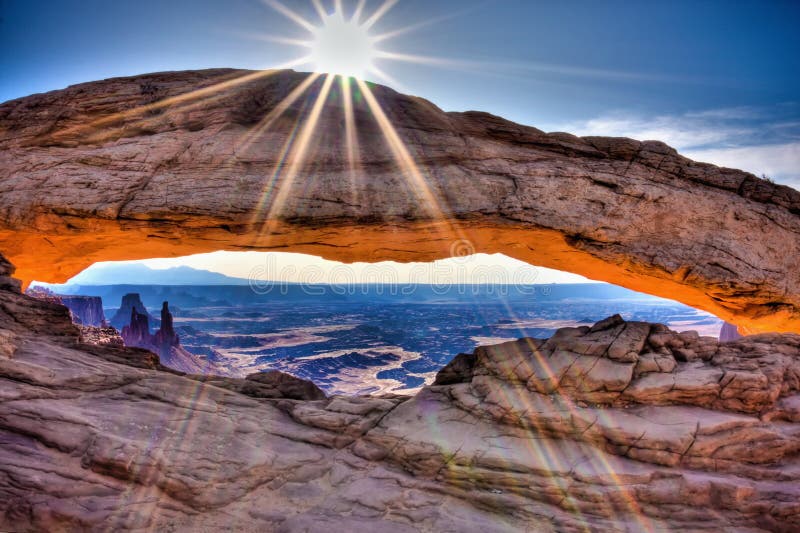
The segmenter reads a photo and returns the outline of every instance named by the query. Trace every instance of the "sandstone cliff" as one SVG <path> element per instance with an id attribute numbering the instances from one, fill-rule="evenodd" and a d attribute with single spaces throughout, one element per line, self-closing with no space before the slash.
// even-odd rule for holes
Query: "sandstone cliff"
<path id="1" fill-rule="evenodd" d="M 738 331 L 735 325 L 725 322 L 722 327 L 720 331 L 719 338 L 720 342 L 727 342 L 739 339 L 742 335 Z"/>
<path id="2" fill-rule="evenodd" d="M 161 366 L 157 356 L 142 349 L 83 345 L 65 307 L 21 295 L 9 264 L 0 258 L 0 529 L 53 531 L 141 529 L 183 531 L 234 529 L 245 531 L 450 531 L 487 533 L 505 531 L 797 531 L 800 523 L 800 335 L 767 333 L 725 343 L 653 324 L 624 321 L 615 316 L 589 327 L 561 329 L 551 339 L 522 339 L 460 355 L 437 376 L 437 383 L 412 396 L 327 397 L 312 384 L 275 372 L 241 379 L 185 375 Z"/>
<path id="3" fill-rule="evenodd" d="M 499 252 L 539 265 L 561 269 L 673 299 L 709 311 L 741 327 L 757 330 L 800 331 L 800 274 L 795 257 L 800 246 L 800 193 L 746 173 L 690 161 L 660 142 L 547 133 L 483 113 L 445 113 L 427 101 L 377 86 L 356 86 L 350 122 L 336 82 L 316 115 L 311 104 L 324 87 L 323 80 L 290 71 L 211 70 L 153 74 L 88 83 L 0 104 L 0 249 L 15 261 L 24 280 L 63 281 L 96 261 L 186 254 L 223 249 L 293 250 L 345 261 L 425 261 L 470 251 Z"/>
<path id="4" fill-rule="evenodd" d="M 76 323 L 87 326 L 102 327 L 106 324 L 101 298 L 93 296 L 69 295 L 60 295 L 61 302 L 73 313 L 73 317 Z"/>
<path id="5" fill-rule="evenodd" d="M 72 295 L 62 295 L 54 293 L 52 290 L 39 286 L 29 287 L 25 292 L 29 295 L 41 300 L 57 303 L 65 306 L 71 311 L 72 319 L 75 324 L 94 327 L 105 327 L 106 325 L 101 298 L 94 296 Z"/>

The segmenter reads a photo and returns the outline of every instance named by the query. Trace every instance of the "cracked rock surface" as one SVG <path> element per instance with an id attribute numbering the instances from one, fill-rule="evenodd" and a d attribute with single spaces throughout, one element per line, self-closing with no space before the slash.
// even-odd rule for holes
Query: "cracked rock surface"
<path id="1" fill-rule="evenodd" d="M 327 397 L 310 383 L 277 372 L 243 379 L 185 375 L 161 366 L 156 356 L 146 350 L 84 344 L 65 307 L 21 295 L 10 264 L 0 259 L 0 531 L 95 531 L 122 530 L 201 531 L 419 531 L 664 531 L 668 530 L 797 531 L 800 523 L 800 336 L 789 334 L 758 335 L 723 344 L 691 333 L 676 333 L 659 324 L 626 322 L 616 315 L 589 327 L 560 329 L 551 339 L 522 339 L 461 354 L 440 372 L 436 383 L 413 396 Z"/>
<path id="2" fill-rule="evenodd" d="M 481 112 L 445 113 L 429 102 L 374 85 L 369 89 L 381 113 L 354 87 L 353 135 L 344 134 L 345 110 L 338 88 L 328 96 L 302 147 L 288 142 L 309 119 L 310 101 L 322 90 L 322 77 L 308 84 L 308 97 L 287 100 L 309 75 L 290 71 L 259 72 L 219 69 L 151 74 L 81 84 L 0 104 L 0 248 L 17 266 L 22 280 L 62 282 L 97 261 L 173 256 L 220 250 L 273 250 L 302 252 L 342 261 L 430 261 L 462 252 L 502 253 L 530 263 L 572 272 L 679 301 L 708 311 L 748 331 L 800 331 L 800 274 L 793 251 L 800 249 L 800 192 L 744 172 L 691 161 L 661 142 L 548 133 Z M 622 364 L 633 356 L 636 345 L 618 345 L 609 360 Z M 393 129 L 384 133 L 376 117 L 384 114 Z"/>

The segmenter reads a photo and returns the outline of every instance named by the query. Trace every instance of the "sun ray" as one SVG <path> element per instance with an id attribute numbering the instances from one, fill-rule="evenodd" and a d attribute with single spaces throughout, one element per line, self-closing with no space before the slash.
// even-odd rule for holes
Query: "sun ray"
<path id="1" fill-rule="evenodd" d="M 282 36 L 277 36 L 257 33 L 249 32 L 240 32 L 227 32 L 228 34 L 242 38 L 258 41 L 271 42 L 288 45 L 309 48 L 313 45 L 312 41 L 293 38 Z"/>
<path id="2" fill-rule="evenodd" d="M 452 243 L 461 240 L 468 240 L 464 232 L 449 211 L 446 203 L 439 197 L 423 175 L 407 148 L 366 82 L 359 79 L 355 79 L 368 106 L 374 118 L 378 124 L 401 171 L 409 178 L 411 187 L 418 199 L 423 210 L 435 221 L 439 221 L 443 223 L 434 225 L 431 230 L 440 234 L 440 238 L 443 246 L 450 254 Z"/>
<path id="3" fill-rule="evenodd" d="M 430 65 L 448 67 L 481 67 L 489 64 L 484 64 L 477 62 L 450 59 L 431 56 L 416 55 L 399 53 L 382 50 L 375 50 L 374 54 L 376 58 L 407 62 Z"/>
<path id="4" fill-rule="evenodd" d="M 327 11 L 325 9 L 322 5 L 321 0 L 311 0 L 312 3 L 321 20 L 324 22 L 328 15 Z"/>
<path id="5" fill-rule="evenodd" d="M 334 75 L 328 74 L 316 99 L 309 115 L 302 127 L 295 143 L 292 143 L 292 148 L 289 154 L 285 174 L 277 189 L 275 196 L 270 202 L 264 222 L 262 226 L 262 231 L 269 222 L 276 219 L 286 200 L 291 192 L 294 180 L 304 164 L 308 149 L 311 143 L 312 137 L 334 79 Z"/>
<path id="6" fill-rule="evenodd" d="M 312 33 L 315 31 L 316 27 L 306 19 L 289 8 L 281 2 L 277 0 L 261 0 L 264 4 L 283 15 L 303 28 Z"/>
<path id="7" fill-rule="evenodd" d="M 274 190 L 274 186 L 277 180 L 286 164 L 288 156 L 297 134 L 301 122 L 299 117 L 295 122 L 285 141 L 277 158 L 272 172 L 269 178 L 263 185 L 258 200 L 258 202 L 253 211 L 249 221 L 251 226 L 256 224 L 261 216 Z M 262 222 L 262 227 L 269 221 L 265 219 Z M 254 236 L 254 241 L 258 236 L 257 232 Z"/>
<path id="8" fill-rule="evenodd" d="M 399 0 L 385 0 L 383 4 L 362 24 L 361 24 L 364 28 L 369 29 L 383 17 Z"/>
<path id="9" fill-rule="evenodd" d="M 225 80 L 203 88 L 159 100 L 155 102 L 135 107 L 127 110 L 102 117 L 88 123 L 74 126 L 58 131 L 58 135 L 79 135 L 83 132 L 102 128 L 123 120 L 127 120 L 142 114 L 163 109 L 167 107 L 182 105 L 203 98 L 215 95 L 230 88 L 276 74 L 281 71 L 277 69 L 270 69 L 251 72 Z"/>
<path id="10" fill-rule="evenodd" d="M 351 17 L 351 21 L 357 24 L 359 24 L 362 15 L 364 10 L 366 0 L 359 0 L 355 9 Z"/>
<path id="11" fill-rule="evenodd" d="M 605 452 L 592 446 L 587 448 L 587 459 L 594 459 L 596 464 L 612 479 L 619 488 L 623 503 L 642 527 L 641 531 L 653 531 L 652 524 L 642 512 L 634 495 L 630 492 L 609 461 Z M 521 358 L 527 369 L 522 374 L 531 375 L 535 373 L 535 366 L 538 365 L 544 371 L 544 375 L 550 376 L 551 385 L 558 387 L 558 374 L 551 366 L 548 358 L 543 355 L 535 344 L 527 336 L 526 332 L 520 331 L 520 335 L 524 337 L 528 349 L 531 353 L 533 359 L 528 359 L 524 354 Z M 580 407 L 569 397 L 565 395 L 558 395 L 559 402 L 566 409 L 566 413 L 573 419 L 581 419 L 584 409 Z M 527 407 L 529 412 L 535 412 L 537 407 L 532 405 L 525 394 L 518 396 L 518 402 L 514 402 L 512 397 L 501 389 L 501 393 L 509 404 L 519 403 Z M 536 434 L 548 434 L 552 429 L 542 425 L 536 425 Z M 602 410 L 597 410 L 597 418 L 606 419 L 608 415 Z M 517 372 L 516 368 L 507 367 L 503 370 L 511 375 Z M 512 308 L 504 301 L 507 310 L 513 314 Z M 576 506 L 572 511 L 581 514 Z M 520 358 L 507 358 L 506 361 L 516 360 Z M 550 453 L 551 458 L 559 455 Z M 532 449 L 535 454 L 540 452 Z"/>
<path id="12" fill-rule="evenodd" d="M 426 20 L 394 30 L 385 33 L 374 37 L 375 41 L 377 42 L 386 40 L 415 31 L 421 28 L 437 24 L 444 21 L 459 17 L 474 10 L 483 5 L 484 4 L 476 4 L 460 10 L 451 12 L 437 17 L 430 18 Z"/>
<path id="13" fill-rule="evenodd" d="M 403 84 L 398 80 L 394 78 L 383 70 L 378 67 L 373 65 L 370 69 L 370 73 L 371 72 L 393 87 L 396 90 L 403 92 L 407 92 Z"/>
<path id="14" fill-rule="evenodd" d="M 412 187 L 419 196 L 423 203 L 423 208 L 435 219 L 441 220 L 445 219 L 437 199 L 428 185 L 405 145 L 399 136 L 369 87 L 363 80 L 355 79 L 370 110 L 382 131 L 397 163 L 401 170 L 410 177 Z"/>
<path id="15" fill-rule="evenodd" d="M 306 92 L 313 82 L 319 78 L 320 74 L 316 73 L 311 73 L 294 89 L 285 97 L 271 110 L 253 127 L 246 133 L 240 141 L 236 143 L 234 151 L 237 154 L 244 153 L 255 140 L 265 131 L 299 98 Z"/>
<path id="16" fill-rule="evenodd" d="M 351 83 L 351 78 L 340 77 L 340 84 L 342 95 L 342 99 L 345 117 L 345 131 L 346 151 L 348 162 L 351 190 L 351 204 L 358 204 L 358 185 L 356 181 L 359 168 L 360 156 L 360 152 L 356 129 L 352 98 Z"/>

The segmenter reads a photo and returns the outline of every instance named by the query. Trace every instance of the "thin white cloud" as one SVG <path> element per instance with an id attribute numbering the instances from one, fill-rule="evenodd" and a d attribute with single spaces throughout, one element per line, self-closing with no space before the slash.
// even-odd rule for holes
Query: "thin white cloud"
<path id="1" fill-rule="evenodd" d="M 773 110 L 742 106 L 738 107 L 703 110 L 674 115 L 643 116 L 626 113 L 612 113 L 582 121 L 557 125 L 557 129 L 583 136 L 612 136 L 627 137 L 639 140 L 659 140 L 675 148 L 685 156 L 695 160 L 748 171 L 760 176 L 764 174 L 778 182 L 800 189 L 800 134 L 797 130 L 800 122 L 780 116 Z"/>
<path id="2" fill-rule="evenodd" d="M 601 79 L 616 81 L 631 81 L 680 83 L 706 81 L 693 78 L 654 73 L 644 73 L 640 72 L 595 68 L 582 66 L 562 64 L 556 64 L 537 61 L 519 61 L 515 62 L 494 60 L 486 62 L 486 68 L 492 70 L 500 70 L 518 75 L 521 73 L 550 74 L 563 77 L 578 78 Z"/>
<path id="3" fill-rule="evenodd" d="M 762 116 L 762 112 L 755 108 L 746 106 L 741 106 L 737 107 L 723 108 L 705 110 L 699 111 L 687 112 L 684 116 L 692 118 L 721 119 L 728 120 L 754 119 Z"/>
<path id="4" fill-rule="evenodd" d="M 800 142 L 781 144 L 727 148 L 692 150 L 684 151 L 683 155 L 692 159 L 717 165 L 745 170 L 760 176 L 764 174 L 779 182 L 793 187 L 800 190 Z"/>
<path id="5" fill-rule="evenodd" d="M 568 123 L 561 126 L 562 130 L 581 136 L 613 136 L 628 137 L 638 140 L 659 140 L 679 149 L 729 143 L 754 133 L 754 129 L 744 125 L 720 124 L 719 116 L 713 116 L 714 120 L 707 116 L 690 115 L 645 117 L 615 114 L 590 119 L 585 121 Z"/>

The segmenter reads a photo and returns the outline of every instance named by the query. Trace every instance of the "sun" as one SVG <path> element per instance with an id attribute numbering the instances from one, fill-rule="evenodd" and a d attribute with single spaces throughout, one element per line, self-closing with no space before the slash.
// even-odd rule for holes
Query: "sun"
<path id="1" fill-rule="evenodd" d="M 367 6 L 367 0 L 347 2 L 340 0 L 309 0 L 318 15 L 318 20 L 309 19 L 299 12 L 292 9 L 279 0 L 261 0 L 265 4 L 290 20 L 307 32 L 305 36 L 298 38 L 258 34 L 255 38 L 304 48 L 307 52 L 300 57 L 289 61 L 275 68 L 292 68 L 309 64 L 316 74 L 326 74 L 365 81 L 368 77 L 376 77 L 390 84 L 397 82 L 376 64 L 383 60 L 419 62 L 420 57 L 395 53 L 377 46 L 383 43 L 418 28 L 425 24 L 418 24 L 380 34 L 373 33 L 375 26 L 399 0 L 385 0 L 372 11 Z"/>
<path id="2" fill-rule="evenodd" d="M 324 17 L 321 26 L 315 27 L 312 33 L 313 38 L 311 42 L 310 62 L 314 65 L 314 72 L 332 74 L 363 79 L 374 67 L 374 61 L 376 53 L 374 46 L 374 40 L 365 26 L 361 25 L 354 19 L 346 19 L 340 10 Z"/>

